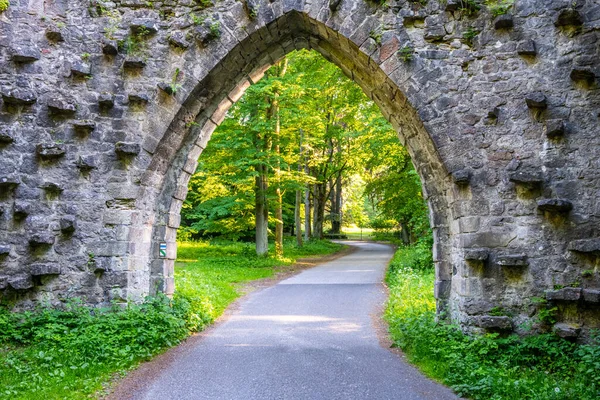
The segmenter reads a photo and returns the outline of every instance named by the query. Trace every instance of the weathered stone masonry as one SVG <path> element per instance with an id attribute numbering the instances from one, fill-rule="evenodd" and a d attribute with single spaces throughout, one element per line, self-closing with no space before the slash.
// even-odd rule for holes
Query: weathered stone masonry
<path id="1" fill-rule="evenodd" d="M 69 298 L 81 297 L 91 304 L 140 299 L 157 291 L 174 292 L 175 233 L 188 181 L 211 134 L 229 108 L 270 65 L 294 49 L 311 48 L 336 64 L 378 104 L 405 143 L 422 178 L 434 229 L 438 309 L 467 330 L 501 330 L 554 329 L 560 336 L 585 338 L 591 328 L 600 327 L 600 90 L 600 5 L 597 1 L 517 0 L 507 14 L 494 18 L 486 7 L 467 10 L 460 0 L 429 0 L 426 5 L 400 0 L 382 6 L 361 0 L 274 0 L 220 1 L 207 7 L 196 0 L 122 1 L 11 0 L 10 8 L 0 15 L 0 286 L 1 298 L 25 309 L 41 302 L 57 305 Z M 557 325 L 539 323 L 539 309 L 558 306 Z M 158 258 L 158 243 L 169 243 L 167 260 Z"/>

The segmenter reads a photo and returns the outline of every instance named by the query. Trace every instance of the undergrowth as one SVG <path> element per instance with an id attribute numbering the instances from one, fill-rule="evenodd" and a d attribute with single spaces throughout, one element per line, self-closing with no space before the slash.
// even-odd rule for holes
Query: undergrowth
<path id="1" fill-rule="evenodd" d="M 118 374 L 135 367 L 141 362 L 148 359 L 185 339 L 190 333 L 200 331 L 215 320 L 233 300 L 239 296 L 238 283 L 271 276 L 279 266 L 290 264 L 300 257 L 312 255 L 333 253 L 343 246 L 329 242 L 312 241 L 297 249 L 291 242 L 284 245 L 284 258 L 257 257 L 251 244 L 224 242 L 215 244 L 206 242 L 184 243 L 180 245 L 180 261 L 176 268 L 177 291 L 173 299 L 162 296 L 148 298 L 142 305 L 130 304 L 124 309 L 116 305 L 105 308 L 88 308 L 75 299 L 62 309 L 41 308 L 32 312 L 11 313 L 0 306 L 0 399 L 78 399 L 92 397 Z"/>
<path id="2" fill-rule="evenodd" d="M 514 335 L 503 337 L 493 334 L 470 336 L 463 334 L 456 326 L 437 323 L 435 317 L 435 303 L 433 292 L 435 276 L 428 249 L 423 245 L 399 248 L 390 265 L 386 279 L 391 291 L 385 316 L 390 326 L 390 332 L 395 344 L 402 349 L 410 361 L 431 377 L 451 387 L 458 395 L 474 399 L 600 399 L 600 339 L 589 345 L 579 345 L 549 334 L 521 338 Z"/>

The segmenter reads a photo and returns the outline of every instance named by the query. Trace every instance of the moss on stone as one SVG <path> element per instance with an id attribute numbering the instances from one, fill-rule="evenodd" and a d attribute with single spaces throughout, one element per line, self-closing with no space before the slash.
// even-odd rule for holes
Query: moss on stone
<path id="1" fill-rule="evenodd" d="M 8 9 L 9 5 L 10 5 L 9 0 L 0 0 L 0 13 L 1 13 Z"/>

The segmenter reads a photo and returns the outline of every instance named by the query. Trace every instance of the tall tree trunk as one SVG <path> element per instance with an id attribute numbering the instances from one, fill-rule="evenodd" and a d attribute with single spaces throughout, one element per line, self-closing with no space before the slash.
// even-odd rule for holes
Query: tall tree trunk
<path id="1" fill-rule="evenodd" d="M 275 251 L 277 256 L 283 256 L 283 214 L 282 210 L 283 206 L 283 194 L 281 188 L 281 173 L 280 150 L 280 124 L 279 101 L 279 92 L 276 90 L 273 95 L 273 98 L 271 104 L 271 118 L 275 118 L 275 129 L 274 133 L 275 141 L 275 149 L 277 160 L 275 170 L 276 194 L 275 221 Z M 286 73 L 288 62 L 286 57 L 279 65 L 278 77 L 283 77 Z"/>
<path id="2" fill-rule="evenodd" d="M 332 203 L 331 207 L 332 223 L 332 233 L 337 234 L 341 234 L 341 221 L 342 223 L 341 214 L 342 192 L 342 187 L 341 176 L 342 175 L 338 176 L 332 189 Z"/>
<path id="3" fill-rule="evenodd" d="M 313 209 L 313 237 L 319 239 L 323 239 L 324 235 L 323 229 L 325 209 L 325 204 L 327 200 L 327 184 L 320 182 L 314 185 L 314 193 L 313 200 L 314 204 Z"/>
<path id="4" fill-rule="evenodd" d="M 411 241 L 411 236 L 407 224 L 403 223 L 400 224 L 401 228 L 401 238 L 404 245 L 409 245 Z"/>
<path id="5" fill-rule="evenodd" d="M 301 219 L 301 211 L 302 195 L 300 190 L 296 190 L 294 219 L 295 217 L 295 229 L 297 246 L 302 248 L 303 244 L 302 232 Z"/>
<path id="6" fill-rule="evenodd" d="M 305 210 L 305 225 L 304 238 L 307 242 L 312 236 L 311 212 L 311 208 L 310 189 L 308 183 L 305 192 L 304 198 Z"/>
<path id="7" fill-rule="evenodd" d="M 267 175 L 267 167 L 263 164 L 259 164 L 256 168 L 258 174 L 255 179 L 255 215 L 256 235 L 255 239 L 257 256 L 266 256 L 268 253 L 268 216 L 267 193 L 268 186 Z"/>
<path id="8" fill-rule="evenodd" d="M 302 230 L 301 221 L 301 212 L 302 192 L 298 189 L 296 192 L 295 202 L 294 221 L 296 237 L 297 244 L 298 248 L 303 246 Z M 298 169 L 299 175 L 302 171 L 303 149 L 303 135 L 304 133 L 302 129 L 300 129 L 299 136 L 299 156 Z"/>

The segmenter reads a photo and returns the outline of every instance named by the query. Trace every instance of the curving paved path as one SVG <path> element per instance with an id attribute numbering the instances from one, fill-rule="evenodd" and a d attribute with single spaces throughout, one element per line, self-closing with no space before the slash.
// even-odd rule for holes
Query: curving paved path
<path id="1" fill-rule="evenodd" d="M 387 298 L 381 284 L 387 264 L 393 255 L 392 247 L 380 244 L 361 242 L 349 242 L 359 248 L 356 252 L 305 271 L 274 286 L 251 294 L 231 317 L 214 329 L 179 359 L 163 370 L 153 382 L 148 382 L 132 397 L 138 399 L 245 399 L 457 399 L 450 390 L 424 377 L 395 354 L 380 346 L 373 317 Z"/>

